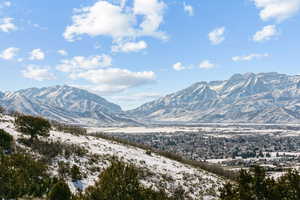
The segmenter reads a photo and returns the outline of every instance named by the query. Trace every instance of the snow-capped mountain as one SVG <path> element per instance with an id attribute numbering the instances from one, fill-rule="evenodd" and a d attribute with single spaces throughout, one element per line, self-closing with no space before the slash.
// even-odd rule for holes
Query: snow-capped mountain
<path id="1" fill-rule="evenodd" d="M 95 124 L 111 124 L 134 123 L 134 121 L 129 119 L 118 105 L 112 103 L 97 95 L 84 90 L 68 86 L 53 86 L 55 87 L 33 88 L 11 92 L 7 92 L 2 95 L 0 93 L 0 104 L 8 110 L 12 110 L 24 113 L 26 114 L 43 116 L 55 120 L 70 123 Z"/>
<path id="2" fill-rule="evenodd" d="M 275 73 L 261 73 L 257 74 L 251 73 L 246 74 L 235 74 L 228 80 L 223 81 L 201 82 L 195 84 L 181 91 L 168 95 L 157 100 L 145 104 L 135 109 L 127 112 L 132 116 L 154 121 L 177 122 L 225 122 L 258 123 L 300 123 L 300 76 L 293 76 Z"/>

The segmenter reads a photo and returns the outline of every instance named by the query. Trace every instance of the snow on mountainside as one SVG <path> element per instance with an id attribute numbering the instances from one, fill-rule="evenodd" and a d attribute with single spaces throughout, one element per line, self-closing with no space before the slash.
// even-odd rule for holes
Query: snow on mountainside
<path id="1" fill-rule="evenodd" d="M 232 76 L 229 80 L 223 81 L 202 82 L 198 83 L 178 92 L 168 95 L 157 100 L 145 104 L 134 110 L 128 111 L 129 115 L 140 118 L 157 122 L 161 121 L 170 122 L 226 122 L 255 123 L 300 123 L 300 76 L 293 76 L 275 73 L 261 73 L 257 74 L 251 73 L 245 74 L 237 74 Z"/>
<path id="2" fill-rule="evenodd" d="M 33 115 L 37 115 L 49 118 L 49 119 L 72 123 L 95 124 L 111 124 L 118 123 L 123 124 L 129 123 L 134 124 L 135 122 L 131 120 L 125 115 L 120 106 L 109 102 L 103 98 L 87 91 L 69 86 L 53 86 L 55 87 L 33 88 L 11 92 L 7 92 L 0 97 L 0 105 L 9 110 L 13 110 L 27 114 Z"/>
<path id="3" fill-rule="evenodd" d="M 85 175 L 81 181 L 73 182 L 70 179 L 68 182 L 74 193 L 78 189 L 79 189 L 84 191 L 87 187 L 93 185 L 101 171 L 108 167 L 111 160 L 112 156 L 116 157 L 128 163 L 133 164 L 138 167 L 149 172 L 141 181 L 145 186 L 160 189 L 158 188 L 164 187 L 170 193 L 180 186 L 186 191 L 188 196 L 192 199 L 205 199 L 213 200 L 217 199 L 218 189 L 224 184 L 224 179 L 200 169 L 192 167 L 170 159 L 161 156 L 154 153 L 147 154 L 145 150 L 130 146 L 106 140 L 91 136 L 84 135 L 78 136 L 66 133 L 51 130 L 49 138 L 39 138 L 44 141 L 57 141 L 66 144 L 76 145 L 87 150 L 86 154 L 79 157 L 77 156 L 71 156 L 67 159 L 60 155 L 50 162 L 50 170 L 55 176 L 58 172 L 58 163 L 62 161 L 68 163 L 72 166 L 74 164 L 80 166 L 80 169 Z M 0 119 L 0 129 L 4 129 L 16 139 L 22 137 L 22 134 L 16 131 L 13 122 L 15 118 L 8 116 L 2 116 Z"/>

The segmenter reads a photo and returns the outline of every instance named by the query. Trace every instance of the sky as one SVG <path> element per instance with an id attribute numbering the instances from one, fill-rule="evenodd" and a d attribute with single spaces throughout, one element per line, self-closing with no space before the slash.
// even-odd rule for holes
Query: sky
<path id="1" fill-rule="evenodd" d="M 57 85 L 68 85 L 86 89 L 122 106 L 124 110 L 131 109 L 151 100 L 187 87 L 196 82 L 229 79 L 234 73 L 261 72 L 276 72 L 290 74 L 299 74 L 300 44 L 300 0 L 143 0 L 74 0 L 70 1 L 48 0 L 44 1 L 32 0 L 0 0 L 0 91 L 13 91 L 33 87 L 45 87 Z"/>

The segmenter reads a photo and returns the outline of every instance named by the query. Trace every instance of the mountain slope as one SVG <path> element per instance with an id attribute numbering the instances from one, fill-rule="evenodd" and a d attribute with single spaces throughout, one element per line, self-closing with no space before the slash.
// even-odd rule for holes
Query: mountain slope
<path id="1" fill-rule="evenodd" d="M 230 122 L 253 123 L 296 123 L 300 122 L 300 76 L 292 76 L 275 73 L 262 73 L 258 74 L 250 73 L 245 74 L 237 74 L 232 76 L 229 80 L 221 81 L 203 82 L 197 83 L 181 91 L 168 95 L 157 100 L 145 104 L 135 109 L 127 112 L 132 116 L 156 122 L 160 121 L 171 122 Z"/>
<path id="2" fill-rule="evenodd" d="M 37 115 L 46 117 L 50 119 L 71 123 L 94 124 L 92 123 L 101 124 L 128 123 L 135 123 L 125 115 L 120 106 L 109 102 L 103 98 L 87 91 L 69 86 L 53 86 L 55 87 L 33 88 L 5 93 L 0 99 L 0 105 L 9 110 L 13 110 L 31 115 Z"/>

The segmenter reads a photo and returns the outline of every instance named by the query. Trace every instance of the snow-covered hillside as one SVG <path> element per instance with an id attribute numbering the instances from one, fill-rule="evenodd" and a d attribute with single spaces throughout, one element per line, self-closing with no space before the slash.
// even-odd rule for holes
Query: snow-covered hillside
<path id="1" fill-rule="evenodd" d="M 199 169 L 169 159 L 153 153 L 150 155 L 145 152 L 145 150 L 90 136 L 78 136 L 68 133 L 64 133 L 55 131 L 51 131 L 50 137 L 42 140 L 53 141 L 58 141 L 62 143 L 80 146 L 88 151 L 83 157 L 73 156 L 67 159 L 62 156 L 55 158 L 51 164 L 52 173 L 56 175 L 59 161 L 63 161 L 71 164 L 77 164 L 86 175 L 82 180 L 75 183 L 68 181 L 74 192 L 78 189 L 84 190 L 87 187 L 94 184 L 100 172 L 104 169 L 109 166 L 110 161 L 113 156 L 128 163 L 131 163 L 147 172 L 147 176 L 143 177 L 142 183 L 149 187 L 160 188 L 163 186 L 170 194 L 181 185 L 191 199 L 217 199 L 218 188 L 220 188 L 224 182 L 223 179 L 215 175 Z M 7 116 L 1 117 L 0 129 L 3 129 L 15 137 L 15 139 L 22 137 L 22 134 L 15 130 L 13 122 L 14 118 Z M 93 160 L 90 158 L 98 158 Z"/>

